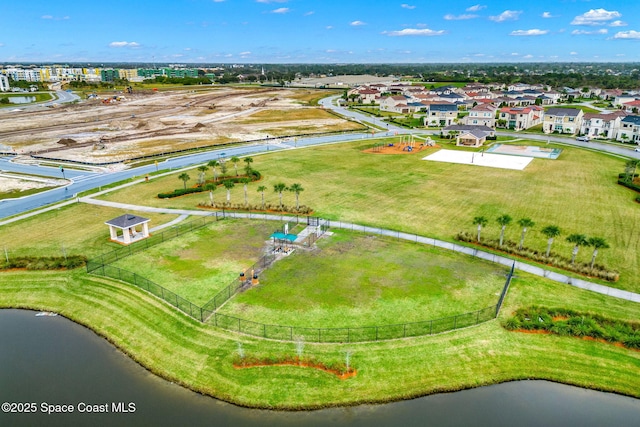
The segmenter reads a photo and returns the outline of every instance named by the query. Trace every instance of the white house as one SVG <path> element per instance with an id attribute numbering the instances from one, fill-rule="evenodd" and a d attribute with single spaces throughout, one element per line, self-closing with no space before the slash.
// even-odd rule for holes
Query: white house
<path id="1" fill-rule="evenodd" d="M 491 128 L 495 128 L 496 120 L 496 113 L 497 107 L 491 104 L 480 104 L 468 110 L 469 114 L 464 118 L 464 123 L 467 125 L 479 125 L 486 126 Z"/>
<path id="2" fill-rule="evenodd" d="M 425 126 L 448 126 L 454 124 L 458 113 L 458 108 L 455 104 L 447 103 L 433 103 L 426 106 L 426 114 L 424 118 L 424 122 Z"/>
<path id="3" fill-rule="evenodd" d="M 621 127 L 621 120 L 628 114 L 620 110 L 605 114 L 601 113 L 589 113 L 585 114 L 582 121 L 580 133 L 586 136 L 596 138 L 616 139 L 616 138 Z"/>
<path id="4" fill-rule="evenodd" d="M 541 123 L 544 114 L 544 110 L 541 106 L 532 105 L 527 107 L 503 107 L 499 113 L 499 119 L 505 121 L 505 127 L 509 129 L 520 130 L 527 129 Z"/>
<path id="5" fill-rule="evenodd" d="M 620 128 L 619 132 L 616 138 L 616 140 L 623 142 L 632 142 L 636 144 L 640 144 L 640 116 L 635 115 L 631 115 L 621 119 Z"/>

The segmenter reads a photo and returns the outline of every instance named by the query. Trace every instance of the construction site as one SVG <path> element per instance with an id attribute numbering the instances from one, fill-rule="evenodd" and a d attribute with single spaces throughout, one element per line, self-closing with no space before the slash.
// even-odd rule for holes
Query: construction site
<path id="1" fill-rule="evenodd" d="M 332 93 L 301 89 L 250 87 L 210 87 L 196 89 L 138 90 L 125 90 L 88 96 L 79 103 L 57 105 L 53 108 L 16 109 L 0 111 L 0 153 L 17 155 L 16 161 L 33 162 L 43 158 L 66 162 L 76 162 L 91 166 L 125 167 L 132 159 L 235 142 L 278 138 L 296 135 L 359 130 L 363 125 L 339 117 L 315 105 L 314 100 Z"/>

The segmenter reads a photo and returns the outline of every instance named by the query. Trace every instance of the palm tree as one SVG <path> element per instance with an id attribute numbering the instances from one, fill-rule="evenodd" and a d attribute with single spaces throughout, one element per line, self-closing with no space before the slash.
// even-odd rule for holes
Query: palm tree
<path id="1" fill-rule="evenodd" d="M 185 172 L 184 172 L 178 176 L 179 179 L 183 181 L 184 187 L 185 191 L 186 189 L 186 183 L 189 179 L 190 181 L 190 176 Z"/>
<path id="2" fill-rule="evenodd" d="M 555 237 L 560 236 L 561 232 L 560 228 L 554 225 L 550 225 L 545 227 L 540 231 L 548 238 L 546 253 L 545 257 L 549 257 L 551 248 L 552 245 Z"/>
<path id="3" fill-rule="evenodd" d="M 230 202 L 230 191 L 235 185 L 232 181 L 228 180 L 226 180 L 222 182 L 227 191 L 227 202 Z"/>
<path id="4" fill-rule="evenodd" d="M 482 228 L 483 227 L 487 225 L 488 221 L 486 217 L 482 216 L 475 216 L 473 220 L 473 224 L 478 226 L 477 227 L 477 242 L 480 242 L 480 236 Z"/>
<path id="5" fill-rule="evenodd" d="M 267 187 L 265 186 L 259 186 L 257 189 L 258 192 L 261 192 L 262 202 L 262 209 L 264 209 L 265 208 L 264 193 L 267 189 Z"/>
<path id="6" fill-rule="evenodd" d="M 289 187 L 289 191 L 295 193 L 296 199 L 296 209 L 299 209 L 299 194 L 305 189 L 300 185 L 302 184 L 294 183 Z"/>
<path id="7" fill-rule="evenodd" d="M 284 183 L 278 183 L 274 185 L 274 192 L 279 193 L 279 204 L 281 208 L 282 206 L 282 193 L 288 189 Z"/>
<path id="8" fill-rule="evenodd" d="M 208 169 L 208 166 L 204 165 L 202 165 L 197 168 L 197 169 L 199 172 L 198 182 L 201 187 L 204 184 L 205 180 L 205 174 Z"/>
<path id="9" fill-rule="evenodd" d="M 248 178 L 244 178 L 240 181 L 243 183 L 244 189 L 244 197 L 245 205 L 248 205 L 248 203 L 247 188 L 248 184 L 252 181 Z"/>
<path id="10" fill-rule="evenodd" d="M 635 173 L 638 166 L 640 166 L 640 160 L 635 159 L 631 159 L 626 162 L 625 167 L 625 181 L 629 182 L 633 182 L 635 178 Z"/>
<path id="11" fill-rule="evenodd" d="M 591 264 L 590 268 L 593 269 L 596 257 L 597 257 L 598 251 L 600 249 L 605 249 L 610 247 L 604 238 L 598 237 L 592 237 L 588 239 L 587 244 L 592 247 L 594 248 L 594 250 L 592 256 Z"/>
<path id="12" fill-rule="evenodd" d="M 212 183 L 207 183 L 204 188 L 209 191 L 209 195 L 211 207 L 212 206 L 214 205 L 213 193 L 216 189 L 217 187 L 218 186 Z"/>
<path id="13" fill-rule="evenodd" d="M 245 170 L 247 174 L 248 176 L 252 168 L 251 167 L 251 163 L 253 163 L 253 158 L 251 157 L 245 157 L 244 160 L 245 164 L 246 162 Z"/>
<path id="14" fill-rule="evenodd" d="M 501 225 L 501 230 L 499 244 L 501 246 L 503 245 L 504 235 L 505 230 L 507 225 L 509 225 L 512 221 L 512 220 L 511 216 L 504 214 L 506 215 L 502 215 L 497 218 L 497 222 Z"/>
<path id="15" fill-rule="evenodd" d="M 238 176 L 238 172 L 237 165 L 240 160 L 237 156 L 232 156 L 230 159 L 230 160 L 234 165 L 236 176 Z"/>
<path id="16" fill-rule="evenodd" d="M 572 252 L 571 264 L 574 264 L 580 246 L 585 246 L 588 244 L 587 237 L 582 234 L 572 234 L 567 237 L 567 241 L 574 244 L 574 248 Z"/>
<path id="17" fill-rule="evenodd" d="M 523 248 L 524 242 L 527 229 L 532 227 L 536 224 L 529 218 L 520 218 L 522 219 L 518 220 L 518 224 L 522 227 L 522 232 L 519 247 L 520 250 L 524 249 Z"/>
<path id="18" fill-rule="evenodd" d="M 216 160 L 210 160 L 207 164 L 208 166 L 212 168 L 214 176 L 214 181 L 217 181 L 217 167 L 221 164 Z"/>

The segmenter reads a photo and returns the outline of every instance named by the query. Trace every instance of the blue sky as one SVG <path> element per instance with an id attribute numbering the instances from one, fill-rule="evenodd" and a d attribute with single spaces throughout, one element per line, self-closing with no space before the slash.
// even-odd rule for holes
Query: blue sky
<path id="1" fill-rule="evenodd" d="M 614 1 L 567 0 L 505 1 L 387 0 L 381 1 L 341 0 L 175 0 L 171 2 L 142 0 L 94 2 L 83 0 L 50 1 L 32 0 L 4 5 L 0 27 L 0 62 L 99 62 L 242 63 L 389 63 L 482 62 L 640 62 L 640 0 Z"/>

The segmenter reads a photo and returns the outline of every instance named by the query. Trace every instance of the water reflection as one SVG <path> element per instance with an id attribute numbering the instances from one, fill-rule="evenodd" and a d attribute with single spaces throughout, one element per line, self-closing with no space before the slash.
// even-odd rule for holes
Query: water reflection
<path id="1" fill-rule="evenodd" d="M 427 425 L 450 426 L 520 426 L 561 425 L 570 426 L 637 425 L 640 418 L 640 400 L 541 381 L 516 382 L 383 405 L 364 405 L 356 407 L 293 413 L 244 409 L 194 393 L 163 380 L 149 373 L 92 332 L 61 317 L 35 317 L 35 312 L 18 310 L 0 310 L 0 402 L 37 403 L 39 412 L 32 414 L 0 414 L 0 425 L 22 426 L 33 425 L 77 425 L 232 426 L 325 426 L 422 426 Z M 42 414 L 40 410 L 43 402 L 50 404 L 72 404 L 77 411 L 78 403 L 109 405 L 109 413 Z M 113 403 L 125 405 L 135 403 L 135 413 L 113 413 Z"/>

